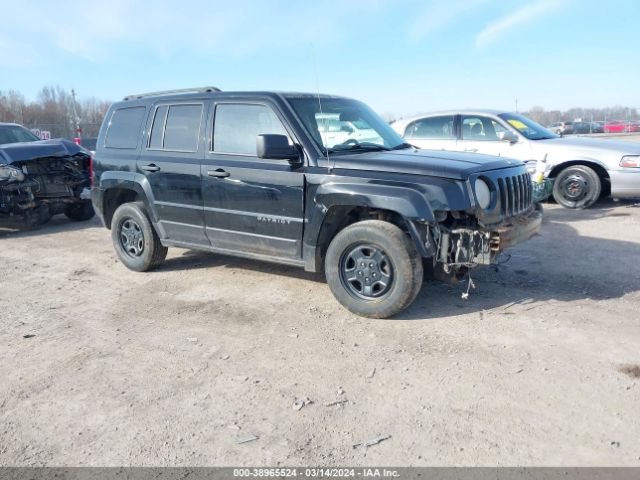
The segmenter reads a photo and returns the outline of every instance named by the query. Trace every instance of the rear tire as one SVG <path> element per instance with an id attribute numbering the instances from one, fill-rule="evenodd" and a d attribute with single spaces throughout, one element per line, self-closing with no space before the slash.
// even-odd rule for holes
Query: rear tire
<path id="1" fill-rule="evenodd" d="M 371 318 L 387 318 L 405 309 L 413 302 L 420 290 L 423 279 L 423 269 L 422 260 L 409 236 L 396 226 L 388 222 L 376 220 L 366 220 L 351 225 L 340 231 L 333 239 L 328 247 L 325 263 L 325 272 L 327 281 L 334 296 L 342 305 L 355 314 Z"/>
<path id="2" fill-rule="evenodd" d="M 81 201 L 71 204 L 67 205 L 65 208 L 64 213 L 70 220 L 77 221 L 85 221 L 91 219 L 95 214 L 91 201 L 92 200 L 79 200 Z"/>
<path id="3" fill-rule="evenodd" d="M 150 270 L 162 264 L 167 254 L 168 248 L 163 246 L 147 215 L 143 202 L 124 203 L 117 208 L 113 216 L 111 224 L 112 241 L 117 254 L 122 263 L 128 268 L 135 271 L 141 272 Z"/>
<path id="4" fill-rule="evenodd" d="M 583 165 L 574 165 L 563 169 L 556 177 L 553 188 L 553 196 L 556 202 L 566 208 L 577 209 L 581 209 L 588 208 L 596 202 L 600 195 L 602 189 L 601 180 L 595 171 L 590 167 Z"/>

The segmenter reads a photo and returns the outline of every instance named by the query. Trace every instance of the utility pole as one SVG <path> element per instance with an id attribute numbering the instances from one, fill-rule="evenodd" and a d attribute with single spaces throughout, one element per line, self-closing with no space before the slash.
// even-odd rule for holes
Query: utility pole
<path id="1" fill-rule="evenodd" d="M 77 112 L 76 101 L 76 93 L 74 89 L 71 90 L 72 98 L 72 106 L 75 123 L 75 130 L 76 138 L 80 139 L 81 138 L 81 134 L 80 119 Z"/>
<path id="2" fill-rule="evenodd" d="M 518 113 L 518 99 L 516 96 L 515 101 L 515 112 Z"/>

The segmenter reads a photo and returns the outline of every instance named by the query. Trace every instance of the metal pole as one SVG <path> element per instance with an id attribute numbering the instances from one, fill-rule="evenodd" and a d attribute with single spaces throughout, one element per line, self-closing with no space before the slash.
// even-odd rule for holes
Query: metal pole
<path id="1" fill-rule="evenodd" d="M 76 93 L 74 89 L 71 90 L 72 98 L 72 103 L 73 113 L 75 121 L 75 132 L 78 138 L 81 138 L 80 119 L 77 112 L 76 103 Z"/>

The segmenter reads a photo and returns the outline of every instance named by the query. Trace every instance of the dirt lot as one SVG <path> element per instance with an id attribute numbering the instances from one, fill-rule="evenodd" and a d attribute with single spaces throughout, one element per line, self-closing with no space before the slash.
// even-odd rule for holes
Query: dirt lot
<path id="1" fill-rule="evenodd" d="M 510 261 L 496 269 L 477 271 L 473 276 L 476 286 L 468 300 L 460 299 L 466 285 L 426 284 L 414 306 L 395 320 L 368 320 L 350 315 L 336 303 L 322 279 L 292 268 L 175 249 L 162 269 L 145 275 L 128 271 L 116 260 L 108 232 L 93 221 L 74 225 L 61 216 L 37 232 L 0 231 L 0 465 L 345 465 L 640 465 L 640 290 L 640 203 L 607 201 L 590 210 L 573 212 L 549 204 L 542 235 L 511 251 Z M 293 402 L 307 398 L 313 402 L 295 410 Z M 369 448 L 354 445 L 373 440 L 382 440 Z"/>

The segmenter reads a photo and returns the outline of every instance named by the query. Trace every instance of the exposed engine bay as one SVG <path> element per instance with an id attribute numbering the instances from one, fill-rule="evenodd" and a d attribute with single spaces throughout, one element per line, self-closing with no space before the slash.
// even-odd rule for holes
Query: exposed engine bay
<path id="1" fill-rule="evenodd" d="M 53 140 L 44 142 L 32 142 L 0 146 L 0 217 L 20 217 L 27 226 L 36 226 L 46 223 L 53 215 L 63 213 L 73 220 L 87 220 L 93 216 L 93 211 L 89 197 L 90 178 L 90 154 L 73 143 L 65 140 Z"/>

